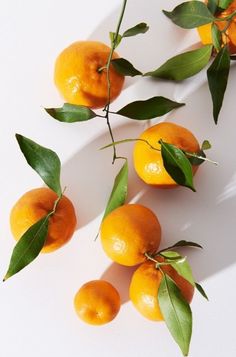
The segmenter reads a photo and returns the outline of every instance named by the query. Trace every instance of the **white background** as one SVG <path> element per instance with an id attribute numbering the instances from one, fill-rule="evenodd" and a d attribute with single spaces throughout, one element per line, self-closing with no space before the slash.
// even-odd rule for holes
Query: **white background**
<path id="1" fill-rule="evenodd" d="M 150 322 L 137 313 L 128 300 L 128 287 L 132 270 L 112 263 L 102 251 L 99 240 L 94 241 L 103 210 L 120 164 L 111 165 L 112 154 L 111 150 L 101 152 L 97 149 L 110 141 L 105 123 L 100 119 L 95 119 L 91 122 L 67 125 L 55 121 L 46 114 L 43 107 L 60 106 L 63 102 L 53 85 L 53 70 L 55 58 L 62 49 L 76 40 L 93 39 L 109 43 L 108 32 L 115 29 L 121 3 L 117 0 L 84 1 L 68 0 L 44 0 L 38 1 L 13 0 L 0 3 L 0 32 L 1 54 L 0 77 L 1 113 L 0 148 L 1 167 L 0 184 L 0 276 L 4 276 L 14 244 L 9 227 L 9 212 L 16 200 L 26 191 L 42 185 L 41 180 L 27 164 L 17 145 L 14 134 L 20 133 L 57 152 L 62 162 L 62 183 L 67 186 L 67 195 L 73 200 L 78 216 L 78 228 L 69 244 L 60 250 L 48 255 L 42 255 L 23 271 L 0 285 L 0 355 L 4 357 L 79 356 L 115 357 L 144 356 L 176 357 L 182 355 L 170 336 L 164 324 Z M 148 98 L 155 95 L 163 95 L 172 99 L 185 101 L 187 105 L 164 118 L 188 127 L 200 140 L 209 139 L 213 146 L 208 155 L 219 162 L 219 167 L 205 163 L 199 170 L 195 179 L 197 194 L 183 188 L 168 191 L 149 188 L 139 181 L 132 169 L 132 145 L 128 144 L 118 148 L 120 154 L 128 155 L 130 159 L 129 201 L 138 202 L 148 206 L 155 211 L 159 218 L 163 229 L 162 247 L 181 239 L 196 241 L 204 246 L 204 251 L 187 252 L 195 275 L 207 292 L 211 301 L 207 302 L 196 293 L 192 305 L 194 325 L 190 356 L 194 357 L 205 356 L 234 356 L 236 352 L 235 329 L 235 276 L 236 270 L 235 259 L 236 166 L 235 159 L 235 85 L 236 75 L 235 68 L 231 68 L 229 84 L 217 128 L 213 123 L 210 97 L 205 81 L 205 73 L 180 84 L 169 83 L 140 78 L 128 80 L 123 92 L 113 105 L 113 109 L 119 108 L 132 100 Z M 123 24 L 123 30 L 145 20 L 151 27 L 147 34 L 124 40 L 119 49 L 120 55 L 128 59 L 140 70 L 147 71 L 156 68 L 168 58 L 198 41 L 196 31 L 186 31 L 176 27 L 161 13 L 161 9 L 171 10 L 178 2 L 159 0 L 129 0 Z M 86 325 L 77 318 L 73 306 L 74 294 L 84 282 L 102 277 L 110 281 L 119 289 L 123 302 L 120 313 L 112 323 L 101 327 L 93 327 Z M 145 128 L 145 124 L 114 117 L 112 123 L 116 140 L 136 136 Z"/>

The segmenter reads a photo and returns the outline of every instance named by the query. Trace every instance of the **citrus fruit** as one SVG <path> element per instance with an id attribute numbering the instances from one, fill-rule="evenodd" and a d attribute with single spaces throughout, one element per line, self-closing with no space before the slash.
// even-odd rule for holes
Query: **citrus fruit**
<path id="1" fill-rule="evenodd" d="M 156 252 L 159 246 L 161 237 L 161 229 L 160 224 L 156 216 L 150 209 L 139 204 L 126 204 L 116 209 L 106 216 L 102 223 L 100 232 L 102 245 L 105 252 L 113 261 L 126 266 L 132 266 L 143 262 L 146 258 L 144 253 L 152 253 Z"/>
<path id="2" fill-rule="evenodd" d="M 11 211 L 10 218 L 10 224 L 12 233 L 15 239 L 19 240 L 26 231 L 36 222 L 53 210 L 54 203 L 58 197 L 56 193 L 50 189 L 45 187 L 43 188 L 37 188 L 27 192 L 16 202 Z M 49 219 L 49 226 L 48 233 L 42 252 L 50 252 L 59 248 L 71 239 L 76 227 L 76 217 L 73 205 L 67 197 L 63 195 L 57 206 L 54 214 Z"/>
<path id="3" fill-rule="evenodd" d="M 118 291 L 109 282 L 102 280 L 94 280 L 84 284 L 78 291 L 75 296 L 74 300 L 74 304 L 76 312 L 80 319 L 89 324 L 96 325 L 100 325 L 105 324 L 113 320 L 118 313 L 120 308 L 120 297 Z"/>
<path id="4" fill-rule="evenodd" d="M 108 100 L 108 95 L 107 74 L 106 69 L 101 70 L 107 63 L 110 51 L 109 47 L 102 43 L 94 41 L 79 41 L 72 44 L 61 52 L 56 60 L 55 66 L 54 77 L 55 84 L 62 96 L 68 103 L 87 106 L 93 108 L 97 108 L 105 106 Z M 114 100 L 120 93 L 124 82 L 124 76 L 118 73 L 111 64 L 109 72 L 110 80 L 110 101 Z M 118 56 L 114 51 L 113 59 L 117 58 Z"/>
<path id="5" fill-rule="evenodd" d="M 236 53 L 236 16 L 234 16 L 228 27 L 226 31 L 226 34 L 223 34 L 223 43 L 226 44 L 227 42 L 231 54 Z M 197 28 L 202 43 L 205 45 L 208 44 L 212 44 L 211 22 L 210 24 L 203 25 Z M 233 13 L 236 9 L 236 0 L 234 0 L 228 7 L 227 9 L 217 14 L 216 12 L 215 16 L 218 18 L 222 18 L 221 19 Z M 215 21 L 215 23 L 221 32 L 227 25 L 227 22 L 225 21 Z"/>
<path id="6" fill-rule="evenodd" d="M 136 309 L 145 317 L 148 319 L 156 321 L 162 321 L 163 317 L 160 309 L 157 296 L 158 296 L 158 291 L 162 278 L 162 273 L 155 267 L 155 263 L 151 261 L 146 261 L 137 268 L 132 277 L 129 291 L 131 300 Z M 182 294 L 186 301 L 190 303 L 192 299 L 194 291 L 194 287 L 187 281 L 182 277 L 169 265 L 163 265 L 162 270 L 170 276 L 174 280 L 176 284 L 179 288 Z"/>
<path id="7" fill-rule="evenodd" d="M 139 140 L 135 144 L 133 154 L 133 160 L 135 169 L 139 177 L 147 184 L 162 188 L 170 188 L 175 187 L 178 185 L 171 177 L 165 169 L 164 166 L 160 150 L 159 140 L 161 139 L 167 143 L 172 144 L 181 149 L 191 153 L 197 153 L 200 149 L 198 142 L 194 135 L 187 129 L 179 125 L 169 122 L 162 122 L 164 123 L 159 123 L 147 129 L 140 135 Z M 159 150 L 152 149 L 145 141 L 146 141 L 151 145 Z M 193 167 L 193 172 L 195 173 L 197 166 Z"/>

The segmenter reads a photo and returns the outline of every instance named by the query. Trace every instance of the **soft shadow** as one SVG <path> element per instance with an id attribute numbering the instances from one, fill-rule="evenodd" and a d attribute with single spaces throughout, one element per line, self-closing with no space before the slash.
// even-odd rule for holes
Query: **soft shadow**
<path id="1" fill-rule="evenodd" d="M 114 179 L 123 163 L 123 160 L 117 160 L 114 166 L 112 163 L 113 152 L 111 147 L 102 151 L 98 149 L 107 144 L 111 141 L 108 133 L 106 132 L 97 137 L 80 150 L 63 165 L 61 178 L 63 186 L 67 186 L 67 192 L 69 197 L 73 197 L 73 200 L 78 217 L 78 224 L 80 228 L 86 225 L 100 215 L 105 208 L 113 185 Z M 129 200 L 137 194 L 141 189 L 142 185 L 140 181 L 137 177 L 133 169 L 132 162 L 132 147 L 133 143 L 128 143 L 117 146 L 117 151 L 119 155 L 127 157 L 129 162 L 129 180 L 130 184 L 129 193 Z M 139 123 L 131 120 L 129 123 L 121 125 L 113 129 L 113 134 L 117 141 L 125 138 L 137 138 L 144 129 L 145 124 Z"/>
<path id="2" fill-rule="evenodd" d="M 133 267 L 129 267 L 120 265 L 116 263 L 112 263 L 105 271 L 100 278 L 105 280 L 109 282 L 114 285 L 119 292 L 121 299 L 121 303 L 123 304 L 129 301 L 129 288 L 132 276 L 134 272 L 137 268 L 137 266 Z"/>

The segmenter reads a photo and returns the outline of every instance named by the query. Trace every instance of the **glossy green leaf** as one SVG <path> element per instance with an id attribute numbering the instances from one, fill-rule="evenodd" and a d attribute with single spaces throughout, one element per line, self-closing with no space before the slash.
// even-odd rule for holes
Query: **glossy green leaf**
<path id="1" fill-rule="evenodd" d="M 218 6 L 222 9 L 227 9 L 229 5 L 234 1 L 232 0 L 218 0 Z"/>
<path id="2" fill-rule="evenodd" d="M 113 45 L 114 40 L 115 42 L 115 46 L 113 47 L 115 48 L 119 45 L 122 39 L 122 37 L 119 33 L 117 36 L 116 41 L 115 40 L 115 37 L 116 33 L 114 32 L 109 32 L 110 42 L 111 40 L 111 45 Z"/>
<path id="3" fill-rule="evenodd" d="M 129 76 L 133 77 L 138 75 L 142 75 L 142 73 L 133 66 L 130 62 L 123 58 L 112 59 L 112 64 L 116 71 L 121 74 L 125 76 Z"/>
<path id="4" fill-rule="evenodd" d="M 195 282 L 195 286 L 201 295 L 207 300 L 209 300 L 207 295 L 203 288 L 200 284 Z"/>
<path id="5" fill-rule="evenodd" d="M 215 123 L 217 124 L 219 115 L 223 102 L 225 92 L 227 85 L 230 66 L 230 57 L 228 48 L 225 45 L 216 56 L 210 67 L 208 68 L 207 73 L 208 83 L 211 94 L 213 105 L 213 115 Z"/>
<path id="6" fill-rule="evenodd" d="M 116 177 L 114 183 L 112 191 L 107 204 L 103 218 L 104 219 L 110 212 L 124 204 L 127 196 L 128 186 L 128 164 L 127 159 L 119 172 Z"/>
<path id="7" fill-rule="evenodd" d="M 130 103 L 121 109 L 116 113 L 122 115 L 131 119 L 141 120 L 145 120 L 155 118 L 163 115 L 169 112 L 174 109 L 186 105 L 183 103 L 179 103 L 171 100 L 167 98 L 160 96 L 156 96 L 158 97 L 153 97 L 147 100 L 137 101 Z"/>
<path id="8" fill-rule="evenodd" d="M 161 255 L 168 259 L 171 258 L 180 258 L 180 260 L 178 261 L 173 261 L 172 260 L 171 265 L 178 273 L 180 275 L 186 280 L 193 286 L 195 286 L 195 281 L 193 277 L 192 270 L 187 260 L 186 259 L 182 259 L 181 261 L 182 256 L 178 253 L 173 251 L 164 251 Z"/>
<path id="9" fill-rule="evenodd" d="M 212 147 L 210 142 L 208 140 L 204 140 L 201 146 L 201 150 L 208 150 L 212 148 L 210 147 Z"/>
<path id="10" fill-rule="evenodd" d="M 202 70 L 208 63 L 210 59 L 212 51 L 212 45 L 207 45 L 198 49 L 189 51 L 175 56 L 166 61 L 165 63 L 155 70 L 147 73 L 146 72 L 145 76 L 149 76 L 166 79 L 178 81 L 183 80 L 192 76 L 196 74 Z"/>
<path id="11" fill-rule="evenodd" d="M 216 25 L 217 24 L 213 23 L 211 29 L 212 37 L 212 41 L 214 46 L 217 51 L 220 51 L 222 43 L 222 35 L 219 29 Z"/>
<path id="12" fill-rule="evenodd" d="M 171 144 L 161 141 L 161 152 L 164 166 L 166 170 L 176 183 L 189 188 L 193 191 L 195 191 L 193 184 L 193 176 L 192 167 L 188 159 L 182 150 Z"/>
<path id="13" fill-rule="evenodd" d="M 85 121 L 89 120 L 95 117 L 96 117 L 96 113 L 94 112 L 89 108 L 85 106 L 69 104 L 70 103 L 66 103 L 60 108 L 45 108 L 45 109 L 49 115 L 53 117 L 55 119 L 61 122 L 71 123 Z"/>
<path id="14" fill-rule="evenodd" d="M 17 243 L 13 251 L 10 262 L 8 270 L 4 278 L 4 282 L 6 280 L 21 270 L 29 264 L 38 256 L 44 245 L 47 234 L 48 233 L 49 215 L 45 216 L 28 229 L 23 235 Z"/>
<path id="15" fill-rule="evenodd" d="M 43 180 L 47 186 L 57 193 L 58 196 L 60 196 L 62 192 L 61 190 L 60 179 L 61 164 L 59 158 L 55 152 L 38 144 L 30 139 L 18 134 L 15 135 L 21 150 L 25 157 L 28 163 L 40 176 Z"/>
<path id="16" fill-rule="evenodd" d="M 163 273 L 163 277 L 160 286 L 158 290 L 158 300 L 160 307 L 161 311 L 167 326 L 172 336 L 176 342 L 179 346 L 184 356 L 188 355 L 192 332 L 192 314 L 190 306 L 182 296 L 179 289 L 171 278 L 167 275 Z"/>
<path id="17" fill-rule="evenodd" d="M 200 1 L 188 1 L 181 4 L 174 8 L 174 10 L 170 12 L 163 10 L 164 14 L 169 18 L 173 21 L 172 22 L 181 27 L 187 29 L 191 29 L 214 21 L 214 17 L 210 11 L 209 10 L 206 4 Z"/>
<path id="18" fill-rule="evenodd" d="M 135 36 L 139 34 L 143 34 L 147 32 L 149 29 L 149 28 L 146 23 L 140 23 L 134 26 L 135 27 L 130 28 L 123 33 L 122 37 L 128 37 Z"/>

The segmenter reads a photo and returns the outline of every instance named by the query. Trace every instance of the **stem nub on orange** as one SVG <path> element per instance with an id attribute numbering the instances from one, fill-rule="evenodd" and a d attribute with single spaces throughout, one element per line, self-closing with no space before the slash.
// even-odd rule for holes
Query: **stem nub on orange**
<path id="1" fill-rule="evenodd" d="M 232 54 L 236 53 L 236 17 L 235 15 L 227 28 L 227 29 L 223 35 L 222 39 L 224 44 L 228 44 L 231 55 Z M 212 44 L 212 37 L 211 28 L 212 24 L 211 23 L 198 27 L 198 32 L 201 39 L 201 41 L 204 45 L 211 44 Z M 236 9 L 236 0 L 234 0 L 229 6 L 227 9 L 220 13 L 215 15 L 216 17 L 221 19 L 233 13 Z M 215 21 L 215 23 L 219 29 L 221 31 L 225 29 L 227 25 L 227 21 Z"/>
<path id="2" fill-rule="evenodd" d="M 58 197 L 56 193 L 50 189 L 45 187 L 43 188 L 36 188 L 25 193 L 16 203 L 11 210 L 10 219 L 10 224 L 12 233 L 15 239 L 19 240 L 26 231 L 34 224 L 53 210 L 54 204 Z M 70 240 L 76 228 L 76 217 L 74 208 L 72 203 L 64 194 L 57 205 L 55 213 L 49 218 L 49 225 L 48 234 L 42 252 L 51 252 L 59 248 Z"/>
<path id="3" fill-rule="evenodd" d="M 113 320 L 118 313 L 120 308 L 120 297 L 118 291 L 109 282 L 102 280 L 94 280 L 84 284 L 78 291 L 75 296 L 74 301 L 74 306 L 78 316 L 85 322 L 89 324 L 96 325 L 100 325 L 105 324 Z"/>
<path id="4" fill-rule="evenodd" d="M 113 261 L 126 266 L 133 266 L 146 260 L 145 253 L 152 253 L 156 252 L 159 246 L 161 238 L 161 229 L 159 221 L 153 212 L 149 209 L 139 204 L 126 204 L 112 211 L 102 222 L 100 234 L 101 234 L 101 240 L 103 248 L 106 253 Z"/>
<path id="5" fill-rule="evenodd" d="M 147 261 L 140 265 L 134 273 L 131 282 L 129 291 L 131 300 L 136 309 L 145 317 L 148 319 L 156 321 L 162 321 L 163 318 L 158 301 L 158 291 L 162 278 L 162 274 L 160 270 L 156 269 L 155 263 L 151 261 Z M 194 287 L 187 281 L 182 277 L 169 265 L 162 265 L 162 270 L 171 277 L 179 288 L 183 296 L 188 303 L 190 303 L 192 299 L 194 291 Z"/>
<path id="6" fill-rule="evenodd" d="M 110 52 L 110 48 L 102 43 L 94 41 L 79 41 L 72 44 L 61 52 L 58 57 L 55 64 L 54 78 L 56 86 L 64 99 L 69 103 L 74 104 L 87 106 L 93 108 L 97 108 L 104 107 L 108 101 L 108 94 L 107 71 L 102 67 L 106 66 Z M 113 101 L 121 92 L 124 81 L 124 76 L 118 73 L 111 64 L 109 72 L 110 80 L 110 101 Z M 113 59 L 119 57 L 114 51 Z"/>
<path id="7" fill-rule="evenodd" d="M 179 185 L 173 180 L 164 167 L 159 142 L 161 139 L 165 142 L 173 145 L 189 153 L 197 153 L 201 150 L 198 142 L 194 135 L 187 129 L 179 125 L 169 122 L 162 122 L 164 123 L 159 123 L 149 128 L 142 133 L 139 138 L 140 140 L 135 143 L 133 154 L 133 160 L 135 169 L 138 175 L 145 183 L 161 188 L 173 188 Z M 197 166 L 193 166 L 193 174 L 197 170 Z M 151 148 L 148 144 L 149 143 L 153 148 Z"/>

